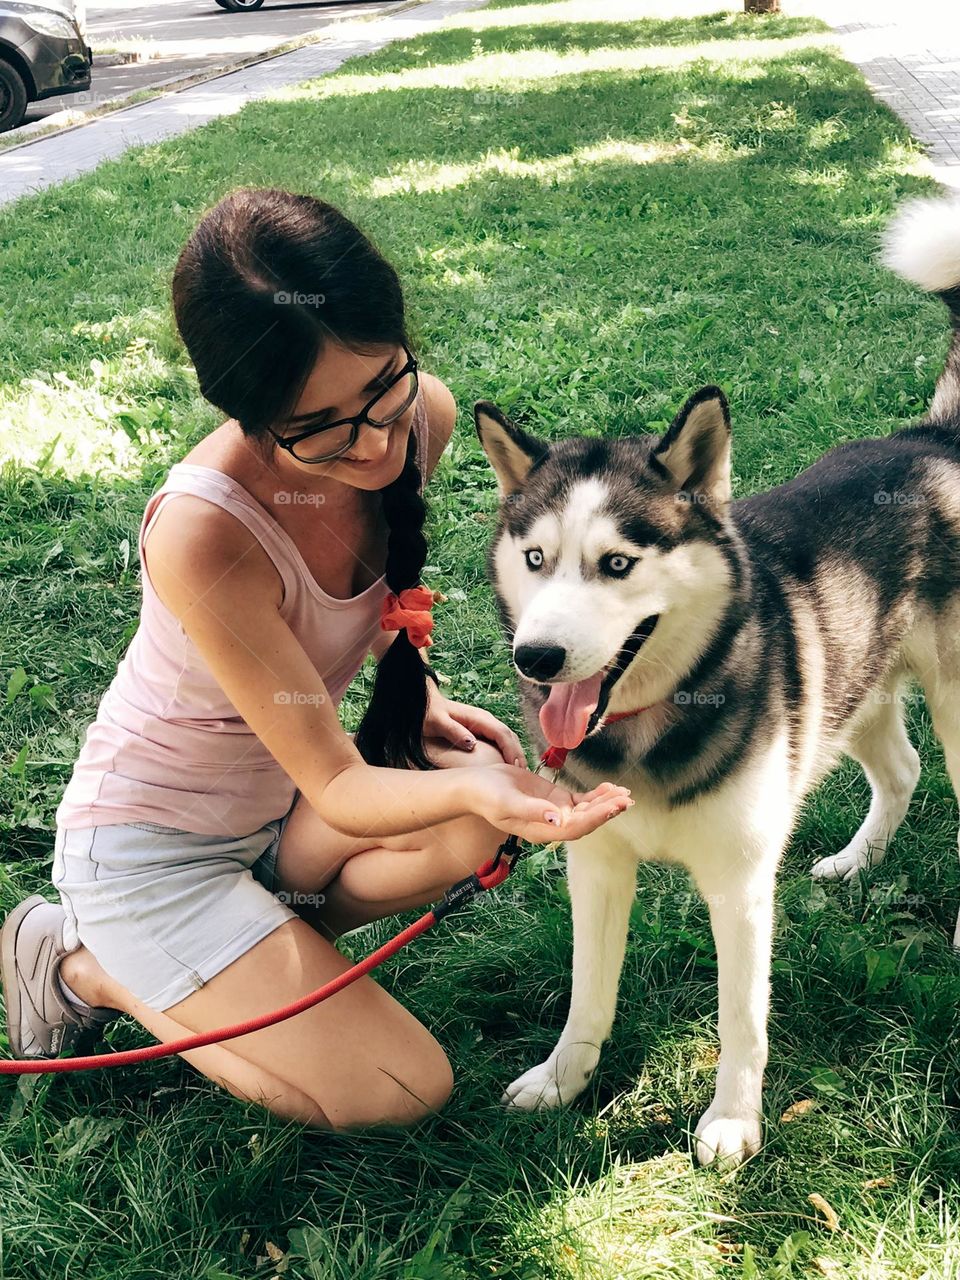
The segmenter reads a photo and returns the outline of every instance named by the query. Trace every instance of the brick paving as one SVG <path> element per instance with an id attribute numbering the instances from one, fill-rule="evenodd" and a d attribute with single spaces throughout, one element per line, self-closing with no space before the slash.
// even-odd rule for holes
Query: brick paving
<path id="1" fill-rule="evenodd" d="M 932 173 L 945 185 L 960 189 L 960 0 L 784 0 L 784 11 L 791 15 L 815 15 L 825 20 L 836 30 L 844 55 L 861 70 L 875 94 L 899 114 L 916 136 L 927 144 Z"/>

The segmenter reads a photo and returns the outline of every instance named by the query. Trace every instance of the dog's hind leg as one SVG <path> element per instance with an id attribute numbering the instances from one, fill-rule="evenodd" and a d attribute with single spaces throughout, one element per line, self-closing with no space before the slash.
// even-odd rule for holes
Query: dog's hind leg
<path id="1" fill-rule="evenodd" d="M 602 829 L 568 846 L 567 869 L 572 908 L 574 941 L 572 994 L 568 1017 L 559 1041 L 549 1057 L 508 1085 L 501 1102 L 527 1111 L 562 1106 L 575 1098 L 590 1080 L 598 1063 L 602 1044 L 612 1029 L 631 906 L 635 896 L 637 858 Z"/>
<path id="2" fill-rule="evenodd" d="M 956 796 L 960 801 L 960 683 L 938 679 L 925 689 L 928 704 L 934 728 L 943 748 L 946 768 Z M 960 915 L 958 915 L 953 941 L 954 947 L 960 949 Z"/>
<path id="3" fill-rule="evenodd" d="M 878 865 L 885 855 L 889 842 L 905 817 L 920 774 L 919 756 L 908 738 L 904 724 L 903 707 L 897 693 L 897 683 L 877 692 L 877 709 L 847 748 L 847 753 L 861 764 L 870 784 L 872 793 L 868 814 L 849 844 L 837 854 L 822 858 L 810 871 L 815 880 L 851 880 L 862 870 Z"/>

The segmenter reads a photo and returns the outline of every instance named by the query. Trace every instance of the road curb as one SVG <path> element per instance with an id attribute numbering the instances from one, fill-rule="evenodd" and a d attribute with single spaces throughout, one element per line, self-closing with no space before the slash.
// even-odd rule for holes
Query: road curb
<path id="1" fill-rule="evenodd" d="M 22 127 L 22 132 L 36 127 L 37 132 L 23 141 L 0 146 L 0 158 L 37 144 L 92 125 L 148 102 L 206 83 L 334 38 L 337 28 L 348 23 L 367 23 L 422 7 L 429 0 L 407 0 L 384 13 L 357 15 L 340 19 L 322 28 L 320 32 L 278 45 L 267 51 L 191 74 L 170 76 L 116 100 L 116 106 L 105 105 L 103 109 L 84 118 L 57 127 L 44 129 L 44 120 Z M 95 55 L 94 65 L 120 65 L 120 63 L 106 63 L 103 58 L 115 56 L 122 59 L 124 55 Z"/>

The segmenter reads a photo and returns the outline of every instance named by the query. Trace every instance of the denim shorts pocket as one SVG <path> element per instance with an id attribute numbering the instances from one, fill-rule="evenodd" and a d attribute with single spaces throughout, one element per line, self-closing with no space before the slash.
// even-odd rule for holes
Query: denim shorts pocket
<path id="1" fill-rule="evenodd" d="M 145 821 L 131 822 L 123 824 L 147 831 L 165 834 L 183 834 L 182 829 Z"/>

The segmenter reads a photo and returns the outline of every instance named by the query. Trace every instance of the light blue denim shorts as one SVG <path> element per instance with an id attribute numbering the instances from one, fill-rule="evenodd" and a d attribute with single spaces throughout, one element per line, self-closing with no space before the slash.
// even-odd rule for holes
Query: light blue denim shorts
<path id="1" fill-rule="evenodd" d="M 289 813 L 242 837 L 197 834 L 149 822 L 111 824 L 79 829 L 57 828 L 52 876 L 67 915 L 63 941 L 69 950 L 83 943 L 106 971 L 146 1005 L 163 1012 L 190 995 L 297 913 L 286 903 L 277 883 L 277 848 Z"/>

